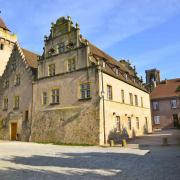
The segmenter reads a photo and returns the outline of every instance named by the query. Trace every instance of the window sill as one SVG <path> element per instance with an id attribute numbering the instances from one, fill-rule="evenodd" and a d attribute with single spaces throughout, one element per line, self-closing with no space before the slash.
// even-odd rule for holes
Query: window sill
<path id="1" fill-rule="evenodd" d="M 84 101 L 93 99 L 90 97 L 88 98 L 80 98 L 79 101 Z"/>

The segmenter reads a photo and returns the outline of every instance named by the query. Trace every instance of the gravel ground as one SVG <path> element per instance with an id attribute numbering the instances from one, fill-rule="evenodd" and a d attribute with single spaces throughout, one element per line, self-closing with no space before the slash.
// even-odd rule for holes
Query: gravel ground
<path id="1" fill-rule="evenodd" d="M 78 180 L 85 179 L 94 179 L 92 180 L 100 179 L 137 180 L 180 180 L 180 146 L 173 145 L 167 146 L 148 146 L 149 154 L 147 150 L 123 148 L 118 147 L 110 148 L 105 148 L 93 146 L 91 147 L 65 146 L 59 146 L 48 144 L 25 143 L 21 142 L 6 142 L 0 141 L 0 180 L 56 180 L 63 179 L 61 180 L 72 179 Z"/>
<path id="2" fill-rule="evenodd" d="M 180 147 L 176 146 L 162 147 L 150 147 L 151 152 L 147 154 L 147 151 L 135 149 L 111 148 L 89 147 L 56 146 L 30 143 L 8 142 L 4 143 L 0 142 L 0 180 L 44 180 L 48 179 L 52 180 L 65 179 L 104 179 L 141 180 L 179 180 L 180 178 Z"/>

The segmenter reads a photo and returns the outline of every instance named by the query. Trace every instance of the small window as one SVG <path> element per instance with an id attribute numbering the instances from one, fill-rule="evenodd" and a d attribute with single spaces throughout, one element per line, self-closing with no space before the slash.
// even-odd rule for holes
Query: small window
<path id="1" fill-rule="evenodd" d="M 4 48 L 4 44 L 1 43 L 0 46 L 0 50 L 3 50 Z"/>
<path id="2" fill-rule="evenodd" d="M 125 103 L 125 101 L 124 90 L 121 90 L 121 102 L 124 103 Z"/>
<path id="3" fill-rule="evenodd" d="M 143 97 L 141 97 L 141 107 L 145 106 L 143 104 Z"/>
<path id="4" fill-rule="evenodd" d="M 125 75 L 124 75 L 126 80 L 128 80 L 128 74 L 126 72 Z"/>
<path id="5" fill-rule="evenodd" d="M 28 121 L 29 117 L 29 111 L 27 109 L 25 112 L 25 121 Z"/>
<path id="6" fill-rule="evenodd" d="M 15 71 L 16 69 L 16 62 L 12 62 L 11 67 L 11 71 Z"/>
<path id="7" fill-rule="evenodd" d="M 2 109 L 7 110 L 8 108 L 8 98 L 6 96 L 4 99 L 4 108 Z"/>
<path id="8" fill-rule="evenodd" d="M 42 104 L 45 105 L 47 104 L 47 100 L 48 96 L 47 98 L 47 92 L 43 92 L 42 97 Z"/>
<path id="9" fill-rule="evenodd" d="M 132 128 L 131 122 L 131 118 L 129 116 L 128 119 L 128 129 L 131 130 Z"/>
<path id="10" fill-rule="evenodd" d="M 21 85 L 20 84 L 20 74 L 17 74 L 15 78 L 15 86 Z"/>
<path id="11" fill-rule="evenodd" d="M 52 92 L 52 104 L 59 104 L 59 89 L 53 89 Z"/>
<path id="12" fill-rule="evenodd" d="M 154 124 L 158 125 L 159 123 L 160 125 L 160 116 L 154 116 Z"/>
<path id="13" fill-rule="evenodd" d="M 60 43 L 59 46 L 59 53 L 63 53 L 65 50 L 65 46 L 64 42 L 62 43 Z"/>
<path id="14" fill-rule="evenodd" d="M 107 98 L 108 100 L 112 100 L 113 99 L 112 92 L 112 86 L 108 85 L 107 86 Z"/>
<path id="15" fill-rule="evenodd" d="M 76 65 L 75 58 L 71 58 L 73 59 L 69 59 L 68 62 L 68 71 L 70 72 L 75 70 L 76 69 Z"/>
<path id="16" fill-rule="evenodd" d="M 139 121 L 139 117 L 136 117 L 136 129 L 139 129 L 140 128 Z"/>
<path id="17" fill-rule="evenodd" d="M 80 85 L 80 89 L 81 97 L 79 98 L 83 99 L 87 99 L 91 97 L 91 92 L 90 83 L 84 83 Z"/>
<path id="18" fill-rule="evenodd" d="M 49 76 L 54 76 L 55 74 L 55 64 L 50 64 L 48 67 L 48 72 Z"/>
<path id="19" fill-rule="evenodd" d="M 8 88 L 9 86 L 9 79 L 5 79 L 4 84 L 4 88 Z"/>
<path id="20" fill-rule="evenodd" d="M 20 99 L 19 96 L 15 96 L 14 99 L 14 109 L 19 109 L 19 103 Z"/>
<path id="21" fill-rule="evenodd" d="M 177 109 L 177 100 L 176 99 L 172 99 L 171 102 L 171 108 L 175 109 L 176 107 Z"/>
<path id="22" fill-rule="evenodd" d="M 135 106 L 138 106 L 138 99 L 137 95 L 134 95 L 135 99 Z"/>
<path id="23" fill-rule="evenodd" d="M 153 110 L 158 110 L 159 108 L 159 102 L 158 101 L 154 101 L 153 104 Z"/>
<path id="24" fill-rule="evenodd" d="M 120 132 L 121 129 L 120 124 L 120 116 L 116 116 L 116 128 L 117 132 Z"/>
<path id="25" fill-rule="evenodd" d="M 131 93 L 129 93 L 130 105 L 133 105 L 133 94 Z"/>

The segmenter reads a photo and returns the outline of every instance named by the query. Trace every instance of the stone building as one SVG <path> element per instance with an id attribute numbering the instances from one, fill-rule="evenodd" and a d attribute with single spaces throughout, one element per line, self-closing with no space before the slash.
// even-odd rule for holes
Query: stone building
<path id="1" fill-rule="evenodd" d="M 176 127 L 180 126 L 180 78 L 176 78 L 178 79 L 173 79 L 161 81 L 152 91 L 150 95 L 151 99 L 152 114 L 153 126 L 154 129 L 159 129 Z"/>
<path id="2" fill-rule="evenodd" d="M 70 18 L 61 17 L 52 25 L 49 37 L 45 36 L 44 54 L 38 59 L 38 74 L 37 79 L 33 85 L 33 98 L 32 102 L 33 108 L 33 113 L 30 141 L 43 142 L 68 143 L 79 144 L 104 144 L 108 142 L 109 137 L 112 132 L 124 132 L 130 137 L 152 131 L 149 94 L 144 87 L 141 80 L 137 76 L 135 69 L 131 67 L 130 63 L 124 60 L 118 61 L 108 55 L 85 39 L 80 34 L 80 29 L 78 24 L 74 25 Z"/>
<path id="3" fill-rule="evenodd" d="M 0 16 L 0 77 L 3 74 L 4 70 L 9 58 L 12 51 L 14 45 L 17 40 L 17 39 L 16 35 L 11 33 L 9 29 L 7 27 L 2 18 Z"/>
<path id="4" fill-rule="evenodd" d="M 18 140 L 27 141 L 29 140 L 31 130 L 32 108 L 32 97 L 33 91 L 32 86 L 32 82 L 36 76 L 37 62 L 37 55 L 27 50 L 20 48 L 17 42 L 13 46 L 12 52 L 9 58 L 8 62 L 0 80 L 0 139 Z"/>

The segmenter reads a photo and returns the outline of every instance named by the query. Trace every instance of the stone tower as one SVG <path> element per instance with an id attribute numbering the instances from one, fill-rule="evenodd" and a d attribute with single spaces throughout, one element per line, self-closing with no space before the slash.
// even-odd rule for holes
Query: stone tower
<path id="1" fill-rule="evenodd" d="M 160 82 L 160 71 L 156 69 L 152 69 L 144 71 L 146 72 L 146 84 L 148 88 L 149 86 L 150 91 L 152 91 L 154 87 L 155 88 Z"/>
<path id="2" fill-rule="evenodd" d="M 17 39 L 16 35 L 11 33 L 10 31 L 7 27 L 2 18 L 0 16 L 0 75 L 1 77 L 3 73 L 9 58 L 12 51 L 14 45 L 17 40 Z"/>

